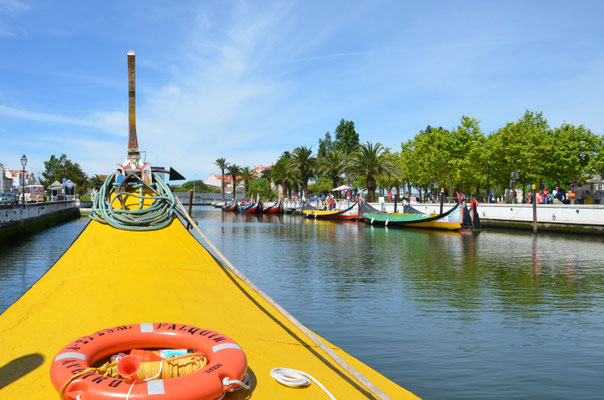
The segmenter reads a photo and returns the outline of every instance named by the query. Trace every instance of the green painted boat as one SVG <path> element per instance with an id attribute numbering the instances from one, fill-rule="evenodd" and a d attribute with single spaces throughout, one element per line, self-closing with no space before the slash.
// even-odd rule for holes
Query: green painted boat
<path id="1" fill-rule="evenodd" d="M 429 229 L 452 230 L 459 230 L 462 226 L 462 214 L 458 203 L 456 206 L 441 214 L 430 214 L 420 213 L 412 209 L 415 212 L 395 213 L 387 213 L 381 212 L 366 204 L 361 205 L 361 211 L 364 221 L 373 225 L 381 225 L 390 227 L 393 226 L 405 228 L 418 228 Z"/>

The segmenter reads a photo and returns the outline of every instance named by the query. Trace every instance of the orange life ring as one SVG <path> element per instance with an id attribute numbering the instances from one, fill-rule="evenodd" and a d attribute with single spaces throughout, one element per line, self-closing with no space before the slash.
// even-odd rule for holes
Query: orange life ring
<path id="1" fill-rule="evenodd" d="M 132 382 L 125 379 L 107 377 L 91 371 L 83 374 L 69 383 L 63 394 L 66 399 L 76 400 L 80 397 L 87 400 L 96 400 L 126 398 L 130 391 L 130 399 L 154 398 L 152 395 L 165 395 L 157 397 L 184 400 L 218 399 L 226 391 L 237 387 L 238 383 L 230 383 L 231 380 L 243 381 L 247 371 L 247 359 L 241 348 L 235 341 L 220 333 L 186 324 L 164 323 L 143 323 L 120 326 L 102 330 L 76 340 L 61 349 L 51 364 L 50 375 L 53 385 L 58 391 L 75 375 L 83 372 L 97 361 L 113 354 L 136 348 L 192 348 L 195 352 L 204 352 L 208 359 L 208 364 L 197 372 L 187 375 L 174 378 Z"/>

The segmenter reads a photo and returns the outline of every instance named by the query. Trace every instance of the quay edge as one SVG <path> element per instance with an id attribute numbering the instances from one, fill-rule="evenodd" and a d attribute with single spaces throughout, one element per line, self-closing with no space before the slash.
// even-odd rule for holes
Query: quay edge
<path id="1" fill-rule="evenodd" d="M 80 212 L 75 201 L 58 201 L 56 202 L 34 203 L 30 204 L 10 206 L 0 206 L 0 243 L 37 232 L 66 221 L 79 218 Z"/>
<path id="2" fill-rule="evenodd" d="M 538 231 L 569 233 L 576 233 L 604 235 L 604 205 L 592 204 L 539 204 L 537 208 L 537 223 Z M 482 226 L 489 228 L 501 228 L 525 230 L 533 230 L 533 204 L 495 204 L 481 203 L 478 208 Z M 438 213 L 441 205 L 432 203 L 419 203 L 412 206 L 418 210 L 427 213 Z M 393 203 L 388 203 L 384 205 L 386 211 L 392 212 L 394 208 Z M 444 204 L 443 210 L 450 209 L 455 204 Z M 373 204 L 376 208 L 380 209 L 382 204 Z"/>

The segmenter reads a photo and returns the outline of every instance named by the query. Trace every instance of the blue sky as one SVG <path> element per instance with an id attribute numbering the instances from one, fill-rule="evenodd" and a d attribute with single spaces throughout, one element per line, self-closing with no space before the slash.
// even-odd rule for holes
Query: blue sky
<path id="1" fill-rule="evenodd" d="M 40 173 L 51 155 L 64 153 L 91 175 L 108 173 L 125 158 L 127 143 L 127 49 L 136 50 L 137 82 L 137 128 L 140 146 L 154 165 L 172 166 L 190 179 L 203 179 L 217 170 L 213 162 L 221 156 L 234 163 L 251 167 L 273 163 L 283 151 L 302 145 L 316 147 L 327 130 L 332 133 L 341 119 L 353 120 L 362 141 L 380 142 L 398 152 L 401 142 L 412 137 L 427 125 L 454 128 L 463 114 L 480 119 L 483 132 L 491 132 L 520 117 L 526 109 L 543 112 L 552 127 L 565 122 L 584 125 L 600 135 L 604 129 L 603 95 L 604 91 L 604 2 L 594 1 L 356 1 L 96 1 L 0 0 L 0 162 L 12 168 L 19 168 L 22 153 L 29 157 L 28 169 Z"/>

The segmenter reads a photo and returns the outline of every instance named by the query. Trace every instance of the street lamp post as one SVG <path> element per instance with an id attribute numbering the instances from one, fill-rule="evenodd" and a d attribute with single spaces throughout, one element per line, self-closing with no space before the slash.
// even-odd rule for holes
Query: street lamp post
<path id="1" fill-rule="evenodd" d="M 22 203 L 25 204 L 25 194 L 24 190 L 25 182 L 25 167 L 27 164 L 27 158 L 24 154 L 21 158 L 21 162 L 23 169 L 22 178 L 21 176 L 22 180 L 21 190 L 23 198 L 22 199 Z"/>

